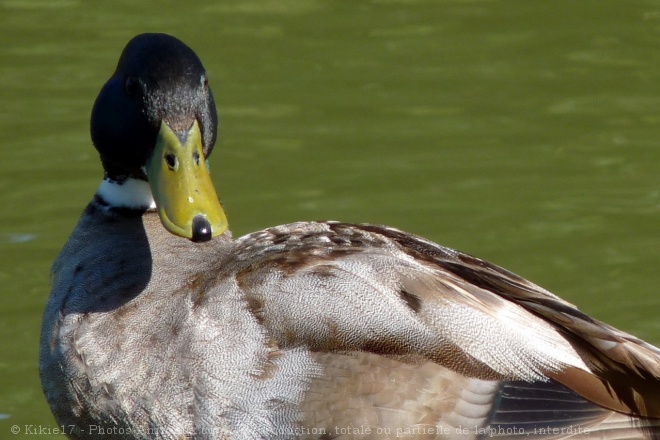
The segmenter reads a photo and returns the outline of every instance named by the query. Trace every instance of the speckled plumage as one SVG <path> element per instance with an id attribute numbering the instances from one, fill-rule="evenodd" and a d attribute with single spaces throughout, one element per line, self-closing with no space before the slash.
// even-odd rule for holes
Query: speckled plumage
<path id="1" fill-rule="evenodd" d="M 392 228 L 334 222 L 310 222 L 278 226 L 233 240 L 229 232 L 201 244 L 170 234 L 163 227 L 156 212 L 109 206 L 98 195 L 87 208 L 53 267 L 53 287 L 44 316 L 40 360 L 43 389 L 59 425 L 67 426 L 70 437 L 164 439 L 199 438 L 219 439 L 484 438 L 489 436 L 548 438 L 660 438 L 660 349 L 581 314 L 576 308 L 539 287 L 489 263 Z M 122 166 L 121 156 L 105 155 L 106 175 L 145 178 L 133 164 Z M 159 91 L 160 102 L 186 95 Z M 140 48 L 149 47 L 149 38 L 163 45 L 162 36 L 145 36 Z M 168 87 L 176 87 L 176 80 L 168 77 Z"/>

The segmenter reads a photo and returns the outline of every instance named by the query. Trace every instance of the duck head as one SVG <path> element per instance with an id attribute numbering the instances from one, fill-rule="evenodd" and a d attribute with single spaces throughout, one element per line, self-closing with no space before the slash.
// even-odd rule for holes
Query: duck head
<path id="1" fill-rule="evenodd" d="M 209 174 L 207 162 L 216 141 L 218 121 L 215 104 L 204 67 L 195 52 L 179 40 L 166 34 L 141 34 L 132 39 L 123 51 L 115 72 L 103 87 L 94 105 L 91 120 L 91 133 L 93 142 L 100 155 L 105 172 L 104 181 L 97 194 L 111 206 L 141 210 L 156 209 L 165 228 L 173 234 L 195 241 L 207 241 L 227 231 L 227 221 Z"/>

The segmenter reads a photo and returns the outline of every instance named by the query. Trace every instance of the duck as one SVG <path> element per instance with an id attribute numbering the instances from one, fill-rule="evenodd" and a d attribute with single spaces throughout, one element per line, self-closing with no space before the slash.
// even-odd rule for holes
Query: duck
<path id="1" fill-rule="evenodd" d="M 494 264 L 391 227 L 333 221 L 290 223 L 234 238 L 210 176 L 208 162 L 217 138 L 218 116 L 207 73 L 195 51 L 178 39 L 167 34 L 147 33 L 129 40 L 114 72 L 97 97 L 91 113 L 91 136 L 104 170 L 103 179 L 52 267 L 52 289 L 44 311 L 40 343 L 39 369 L 43 392 L 58 425 L 69 438 L 154 439 L 359 439 L 602 438 L 660 438 L 660 348 L 594 319 L 550 292 Z"/>

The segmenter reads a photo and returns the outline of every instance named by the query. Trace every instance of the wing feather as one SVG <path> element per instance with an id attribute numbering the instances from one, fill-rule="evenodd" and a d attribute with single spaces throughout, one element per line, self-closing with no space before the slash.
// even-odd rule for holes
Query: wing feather
<path id="1" fill-rule="evenodd" d="M 236 252 L 241 264 L 237 276 L 250 302 L 259 304 L 258 315 L 270 334 L 285 347 L 306 346 L 317 352 L 367 352 L 418 362 L 424 358 L 469 377 L 487 380 L 518 380 L 535 381 L 553 378 L 602 406 L 631 414 L 660 417 L 660 350 L 634 337 L 593 319 L 551 293 L 499 267 L 459 252 L 444 248 L 421 238 L 387 227 L 326 222 L 285 225 L 262 232 L 259 237 L 247 236 L 237 241 L 255 257 L 240 259 L 248 253 Z"/>

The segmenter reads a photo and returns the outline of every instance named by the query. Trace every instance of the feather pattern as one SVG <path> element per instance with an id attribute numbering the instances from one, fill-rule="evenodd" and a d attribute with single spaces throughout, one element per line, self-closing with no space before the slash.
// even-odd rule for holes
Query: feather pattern
<path id="1" fill-rule="evenodd" d="M 60 422 L 81 427 L 80 438 L 88 426 L 118 426 L 135 433 L 160 432 L 134 438 L 177 438 L 176 433 L 214 432 L 210 438 L 383 438 L 378 432 L 413 438 L 435 438 L 438 431 L 473 439 L 497 427 L 502 433 L 551 423 L 544 414 L 516 409 L 525 423 L 502 418 L 511 413 L 512 391 L 526 388 L 560 390 L 588 410 L 568 417 L 565 424 L 592 430 L 618 410 L 627 413 L 619 418 L 627 433 L 658 433 L 643 416 L 657 416 L 658 349 L 590 318 L 556 296 L 496 266 L 390 228 L 332 222 L 289 224 L 233 239 L 227 234 L 208 243 L 194 244 L 163 231 L 155 213 L 138 218 L 116 219 L 92 203 L 54 266 L 54 288 L 45 317 L 41 364 L 46 392 Z M 611 392 L 603 402 L 598 388 L 578 388 L 576 382 L 605 384 Z M 544 402 L 548 395 L 539 392 L 527 400 Z M 629 401 L 620 391 L 626 385 L 635 398 Z M 100 262 L 114 271 L 99 271 Z M 108 246 L 88 245 L 94 240 Z"/>

